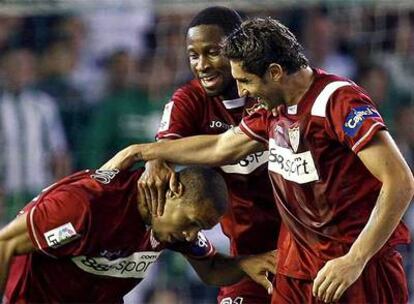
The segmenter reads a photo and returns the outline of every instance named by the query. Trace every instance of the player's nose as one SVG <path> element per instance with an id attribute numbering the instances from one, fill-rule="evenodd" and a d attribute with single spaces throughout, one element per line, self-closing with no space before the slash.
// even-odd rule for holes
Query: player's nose
<path id="1" fill-rule="evenodd" d="M 249 94 L 249 92 L 239 84 L 237 85 L 238 91 L 239 98 L 240 97 L 247 97 Z"/>
<path id="2" fill-rule="evenodd" d="M 200 55 L 200 56 L 198 60 L 196 65 L 195 66 L 196 71 L 198 72 L 202 72 L 206 70 L 210 66 L 209 63 L 208 58 L 205 57 L 207 56 Z"/>

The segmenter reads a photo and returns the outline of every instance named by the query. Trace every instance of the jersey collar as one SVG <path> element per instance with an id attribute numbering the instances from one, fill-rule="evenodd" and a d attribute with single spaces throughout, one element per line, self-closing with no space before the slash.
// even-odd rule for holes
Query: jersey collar
<path id="1" fill-rule="evenodd" d="M 222 101 L 226 109 L 232 109 L 242 107 L 244 106 L 246 102 L 246 98 L 244 97 L 242 97 L 240 98 L 228 100 L 224 100 Z"/>

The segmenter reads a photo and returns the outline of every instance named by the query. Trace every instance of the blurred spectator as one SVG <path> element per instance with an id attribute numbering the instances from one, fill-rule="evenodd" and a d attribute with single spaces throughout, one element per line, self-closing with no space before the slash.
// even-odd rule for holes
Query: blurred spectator
<path id="1" fill-rule="evenodd" d="M 108 56 L 118 49 L 123 49 L 136 58 L 144 54 L 147 46 L 144 38 L 147 31 L 153 26 L 154 18 L 152 8 L 152 1 L 148 0 L 134 0 L 134 5 L 131 5 L 126 2 L 119 1 L 119 5 L 114 6 L 110 9 L 97 9 L 86 13 L 82 15 L 82 19 L 88 30 L 88 52 L 94 57 L 100 59 L 104 58 Z"/>
<path id="2" fill-rule="evenodd" d="M 23 26 L 23 18 L 21 17 L 4 16 L 0 16 L 0 51 L 4 51 L 10 46 L 15 44 L 19 37 L 18 37 L 20 33 L 19 29 Z"/>
<path id="3" fill-rule="evenodd" d="M 74 168 L 81 169 L 79 163 L 78 147 L 80 146 L 79 140 L 79 136 L 83 131 L 87 120 L 88 106 L 85 101 L 81 92 L 70 79 L 70 75 L 74 67 L 76 60 L 75 55 L 65 39 L 61 39 L 53 42 L 45 49 L 41 57 L 40 63 L 42 79 L 39 83 L 39 87 L 53 97 L 57 102 L 67 136 L 70 149 L 72 153 L 74 163 L 73 164 Z"/>
<path id="4" fill-rule="evenodd" d="M 189 16 L 180 14 L 172 13 L 158 18 L 156 29 L 156 46 L 152 60 L 148 80 L 148 90 L 150 95 L 153 100 L 163 100 L 162 103 L 165 104 L 164 98 L 171 95 L 173 89 L 191 79 L 192 75 L 188 67 L 188 61 L 185 48 L 185 39 L 183 34 L 189 21 Z"/>
<path id="5" fill-rule="evenodd" d="M 376 64 L 368 64 L 360 68 L 358 75 L 358 84 L 367 90 L 372 99 L 378 106 L 382 116 L 387 124 L 388 127 L 393 135 L 398 136 L 398 127 L 396 131 L 394 124 L 395 115 L 400 107 L 409 103 L 410 97 L 408 93 L 404 93 L 401 89 L 396 88 L 389 74 L 384 67 Z"/>
<path id="6" fill-rule="evenodd" d="M 86 134 L 84 144 L 82 147 L 82 163 L 84 167 L 99 167 L 116 152 L 128 145 L 135 143 L 152 141 L 158 124 L 160 114 L 160 109 L 156 108 L 147 97 L 146 93 L 139 90 L 134 83 L 135 69 L 135 62 L 131 55 L 125 51 L 117 51 L 108 58 L 106 65 L 108 76 L 107 93 L 105 99 L 97 105 L 97 110 L 91 118 L 91 124 L 86 130 Z"/>
<path id="7" fill-rule="evenodd" d="M 54 35 L 57 37 L 66 39 L 67 46 L 72 57 L 73 61 L 69 76 L 73 85 L 80 89 L 85 99 L 85 101 L 91 104 L 95 103 L 103 98 L 104 93 L 105 75 L 103 70 L 99 65 L 99 59 L 90 52 L 89 47 L 90 43 L 88 35 L 88 28 L 83 19 L 79 16 L 74 15 L 72 16 L 66 16 L 57 24 Z"/>
<path id="8" fill-rule="evenodd" d="M 410 105 L 399 108 L 396 112 L 395 119 L 396 135 L 395 140 L 411 169 L 414 173 L 414 106 Z M 405 247 L 400 250 L 404 257 L 405 261 L 405 267 L 407 275 L 407 278 L 411 299 L 414 299 L 414 246 L 411 242 L 409 246 Z M 404 218 L 404 219 L 410 230 L 412 238 L 414 237 L 414 203 L 412 202 Z"/>
<path id="9" fill-rule="evenodd" d="M 410 166 L 411 170 L 414 171 L 414 105 L 409 106 L 401 107 L 396 111 L 395 118 L 396 131 L 396 135 L 395 139 L 402 153 Z M 414 228 L 414 218 L 412 227 Z"/>
<path id="10" fill-rule="evenodd" d="M 32 85 L 35 80 L 35 58 L 31 51 L 24 49 L 13 49 L 2 56 L 2 70 L 4 77 L 4 86 L 0 93 L 0 131 L 1 145 L 0 162 L 1 166 L 0 185 L 5 197 L 7 215 L 5 220 L 10 220 L 19 210 L 23 205 L 43 188 L 62 176 L 67 175 L 70 171 L 70 165 L 65 136 L 57 108 L 52 98 L 47 94 L 36 89 Z"/>
<path id="11" fill-rule="evenodd" d="M 387 38 L 392 41 L 392 47 L 385 52 L 377 52 L 371 55 L 375 56 L 389 72 L 397 87 L 402 90 L 411 92 L 411 95 L 414 96 L 414 88 L 413 84 L 414 80 L 414 15 L 413 11 L 406 10 L 398 15 L 389 14 L 389 18 L 393 17 L 394 21 L 395 20 L 393 28 L 387 30 Z"/>
<path id="12" fill-rule="evenodd" d="M 343 76 L 343 77 L 354 78 L 356 70 L 356 65 L 352 57 L 346 54 L 339 52 L 335 24 L 325 12 L 319 8 L 311 10 L 307 17 L 304 32 L 304 45 L 305 51 L 311 63 L 311 65 L 320 67 L 328 72 Z"/>

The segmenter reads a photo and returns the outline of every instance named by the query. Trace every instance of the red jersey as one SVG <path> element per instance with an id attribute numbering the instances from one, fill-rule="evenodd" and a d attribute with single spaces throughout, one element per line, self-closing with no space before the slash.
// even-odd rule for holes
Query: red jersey
<path id="1" fill-rule="evenodd" d="M 260 110 L 243 120 L 240 126 L 243 132 L 252 138 L 268 145 L 269 151 L 268 167 L 273 186 L 273 191 L 283 223 L 282 228 L 287 230 L 286 236 L 279 243 L 280 255 L 278 272 L 288 276 L 308 279 L 313 278 L 326 261 L 345 254 L 366 224 L 376 202 L 382 184 L 370 173 L 356 154 L 367 145 L 378 131 L 386 129 L 385 125 L 374 104 L 362 89 L 350 81 L 318 70 L 314 70 L 315 79 L 309 90 L 297 105 L 285 108 L 277 118 L 264 110 Z M 409 242 L 409 232 L 402 222 L 388 241 L 388 245 Z"/>
<path id="2" fill-rule="evenodd" d="M 221 166 L 220 170 L 226 181 L 228 187 L 230 204 L 228 211 L 221 221 L 222 230 L 230 239 L 231 255 L 262 253 L 276 248 L 280 220 L 271 193 L 271 186 L 267 171 L 267 151 L 247 156 L 244 160 L 232 165 Z M 224 100 L 218 96 L 212 97 L 208 96 L 198 80 L 192 80 L 180 88 L 174 93 L 170 102 L 166 104 L 157 137 L 159 139 L 172 139 L 203 134 L 220 134 L 239 124 L 247 109 L 255 104 L 255 100 L 242 98 L 231 100 Z"/>
<path id="3" fill-rule="evenodd" d="M 27 213 L 27 225 L 30 237 L 38 251 L 14 258 L 10 270 L 5 293 L 6 302 L 33 303 L 105 302 L 110 303 L 122 302 L 122 298 L 143 279 L 151 266 L 157 259 L 161 250 L 168 247 L 193 258 L 208 258 L 216 251 L 200 232 L 195 242 L 168 245 L 157 241 L 153 236 L 150 228 L 145 225 L 138 211 L 136 182 L 143 170 L 131 172 L 105 171 L 101 170 L 93 171 L 86 170 L 72 175 L 44 190 L 41 194 L 25 207 L 21 213 Z"/>

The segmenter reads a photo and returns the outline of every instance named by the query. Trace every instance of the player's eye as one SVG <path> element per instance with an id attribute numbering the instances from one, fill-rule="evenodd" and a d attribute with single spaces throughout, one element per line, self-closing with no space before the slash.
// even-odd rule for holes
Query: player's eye
<path id="1" fill-rule="evenodd" d="M 188 57 L 190 60 L 194 60 L 198 59 L 199 56 L 197 54 L 193 53 L 189 53 L 188 56 Z"/>
<path id="2" fill-rule="evenodd" d="M 209 55 L 214 56 L 219 56 L 220 54 L 220 50 L 218 49 L 213 49 L 209 50 Z"/>

